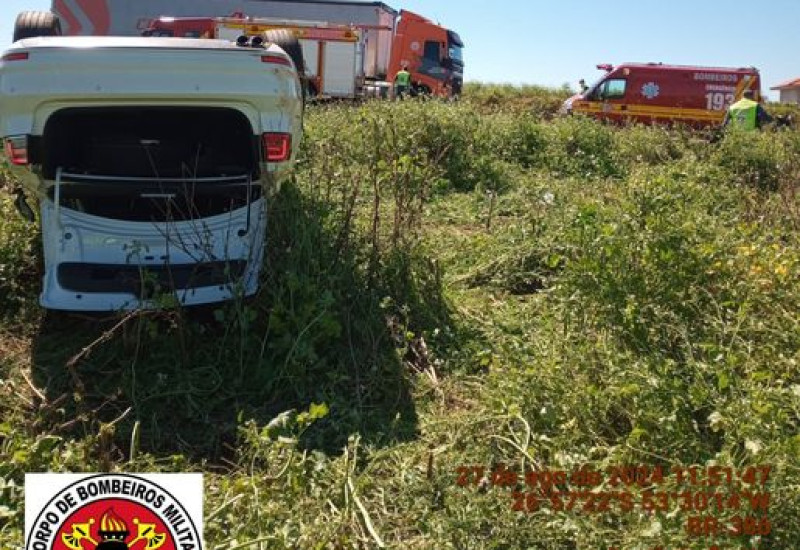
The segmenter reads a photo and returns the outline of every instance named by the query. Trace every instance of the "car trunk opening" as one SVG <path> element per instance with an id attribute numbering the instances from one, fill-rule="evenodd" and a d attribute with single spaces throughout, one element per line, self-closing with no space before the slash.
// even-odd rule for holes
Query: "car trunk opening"
<path id="1" fill-rule="evenodd" d="M 60 206 L 107 218 L 131 221 L 159 221 L 197 219 L 225 213 L 245 206 L 260 196 L 260 187 L 250 184 L 259 180 L 259 141 L 246 117 L 236 110 L 217 108 L 128 108 L 65 109 L 56 113 L 47 121 L 42 142 L 42 174 L 47 181 L 58 182 Z M 50 198 L 56 199 L 55 185 L 49 189 Z"/>

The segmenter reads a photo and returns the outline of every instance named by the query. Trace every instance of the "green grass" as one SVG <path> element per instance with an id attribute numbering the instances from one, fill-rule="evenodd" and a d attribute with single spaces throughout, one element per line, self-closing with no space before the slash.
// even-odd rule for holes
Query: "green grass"
<path id="1" fill-rule="evenodd" d="M 145 311 L 127 318 L 77 318 L 43 313 L 36 304 L 40 261 L 35 228 L 18 219 L 8 198 L 0 200 L 0 548 L 18 547 L 23 529 L 23 474 L 27 471 L 204 471 L 206 538 L 210 549 L 261 548 L 577 549 L 677 547 L 786 549 L 800 546 L 800 276 L 799 131 L 786 129 L 711 138 L 681 129 L 611 126 L 554 116 L 566 91 L 470 85 L 461 103 L 405 102 L 310 108 L 298 175 L 271 204 L 268 252 L 259 296 L 200 311 Z M 667 512 L 619 511 L 592 514 L 544 507 L 523 513 L 512 510 L 514 490 L 492 471 L 608 469 L 627 464 L 662 466 L 772 466 L 769 537 L 691 538 L 686 531 L 690 514 L 671 504 Z M 459 467 L 483 468 L 488 478 L 477 486 L 459 487 Z M 628 491 L 639 501 L 646 489 L 636 485 L 605 490 Z M 658 490 L 685 491 L 671 475 Z M 731 522 L 735 512 L 712 513 Z"/>

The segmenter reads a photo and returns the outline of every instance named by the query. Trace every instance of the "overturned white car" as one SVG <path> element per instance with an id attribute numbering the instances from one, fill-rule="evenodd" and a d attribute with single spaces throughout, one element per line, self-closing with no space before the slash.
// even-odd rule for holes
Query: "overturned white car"
<path id="1" fill-rule="evenodd" d="M 0 132 L 5 158 L 30 198 L 35 195 L 40 207 L 45 269 L 40 304 L 49 309 L 100 311 L 151 307 L 160 296 L 172 296 L 183 305 L 206 304 L 256 292 L 264 247 L 268 196 L 290 172 L 301 136 L 303 105 L 301 86 L 292 59 L 279 46 L 268 44 L 168 38 L 73 37 L 46 36 L 19 40 L 3 53 L 0 65 Z"/>

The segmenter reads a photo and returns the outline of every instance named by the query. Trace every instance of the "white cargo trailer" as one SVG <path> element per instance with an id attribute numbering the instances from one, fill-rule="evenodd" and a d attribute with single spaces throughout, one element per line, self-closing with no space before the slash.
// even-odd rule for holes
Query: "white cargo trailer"
<path id="1" fill-rule="evenodd" d="M 342 99 L 358 97 L 365 93 L 365 81 L 362 60 L 364 50 L 363 31 L 357 27 L 316 22 L 288 20 L 269 18 L 247 18 L 238 16 L 222 18 L 182 18 L 163 17 L 153 21 L 145 33 L 149 36 L 162 37 L 184 36 L 199 34 L 205 37 L 236 41 L 246 37 L 251 41 L 269 37 L 271 32 L 281 32 L 283 36 L 294 36 L 302 51 L 302 61 L 298 58 L 297 63 L 303 64 L 299 68 L 303 73 L 309 94 L 313 97 Z"/>
<path id="2" fill-rule="evenodd" d="M 102 35 L 137 36 L 150 26 L 153 20 L 163 16 L 182 17 L 226 17 L 237 12 L 256 18 L 266 17 L 276 19 L 303 21 L 319 21 L 336 24 L 358 26 L 362 28 L 364 49 L 363 70 L 365 78 L 383 80 L 387 78 L 394 29 L 399 13 L 383 2 L 339 1 L 222 0 L 119 0 L 53 0 L 52 11 L 60 18 L 64 34 L 71 35 Z"/>

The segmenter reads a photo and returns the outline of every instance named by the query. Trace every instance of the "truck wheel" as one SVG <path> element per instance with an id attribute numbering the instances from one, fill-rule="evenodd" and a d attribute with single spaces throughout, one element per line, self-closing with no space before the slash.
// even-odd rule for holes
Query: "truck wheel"
<path id="1" fill-rule="evenodd" d="M 307 85 L 307 93 L 310 98 L 315 98 L 319 95 L 319 91 L 317 83 L 311 79 L 309 79 Z"/>
<path id="2" fill-rule="evenodd" d="M 295 64 L 298 73 L 304 80 L 305 76 L 305 66 L 302 48 L 297 38 L 289 31 L 285 29 L 275 29 L 264 32 L 264 37 L 266 41 L 279 46 L 286 52 Z"/>
<path id="3" fill-rule="evenodd" d="M 417 83 L 412 85 L 411 92 L 411 97 L 420 97 L 427 98 L 431 97 L 432 92 L 430 88 L 426 85 Z"/>
<path id="4" fill-rule="evenodd" d="M 50 12 L 38 11 L 26 11 L 20 13 L 16 19 L 13 36 L 13 41 L 15 42 L 22 39 L 43 36 L 59 36 L 62 34 L 60 22 L 57 16 Z"/>

